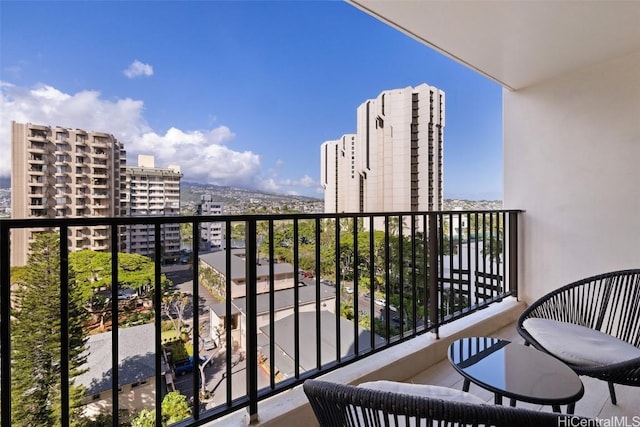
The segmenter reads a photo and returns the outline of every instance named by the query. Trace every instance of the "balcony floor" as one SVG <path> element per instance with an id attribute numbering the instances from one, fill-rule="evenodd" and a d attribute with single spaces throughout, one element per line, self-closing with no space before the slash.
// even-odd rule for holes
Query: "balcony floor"
<path id="1" fill-rule="evenodd" d="M 617 400 L 617 405 L 612 405 L 609 396 L 608 388 L 606 382 L 588 377 L 581 376 L 585 389 L 585 394 L 576 404 L 575 413 L 582 416 L 601 419 L 619 419 L 626 416 L 628 423 L 632 422 L 634 415 L 639 421 L 640 407 L 640 394 L 637 387 L 615 385 Z M 418 384 L 429 384 L 449 387 L 461 390 L 463 385 L 463 377 L 455 371 L 446 358 L 433 365 L 417 375 L 406 381 Z M 515 342 L 522 343 L 523 339 L 517 334 L 515 322 L 490 335 Z M 470 393 L 478 396 L 493 404 L 493 394 L 471 383 Z M 516 406 L 533 410 L 552 411 L 551 406 L 543 406 L 519 401 Z"/>
<path id="2" fill-rule="evenodd" d="M 495 304 L 479 312 L 442 327 L 440 331 L 440 339 L 436 339 L 434 334 L 425 334 L 320 377 L 327 381 L 352 384 L 385 379 L 410 383 L 438 385 L 462 390 L 463 377 L 455 371 L 446 357 L 446 349 L 451 341 L 470 336 L 484 336 L 497 337 L 520 343 L 524 340 L 517 334 L 515 321 L 526 305 L 508 298 L 504 303 Z M 605 421 L 606 425 L 640 425 L 640 394 L 637 387 L 615 385 L 618 405 L 611 405 L 607 384 L 602 381 L 587 377 L 581 377 L 585 388 L 585 395 L 576 403 L 575 414 Z M 259 403 L 259 421 L 253 425 L 264 427 L 277 427 L 289 425 L 318 425 L 301 387 L 296 388 Z M 227 417 L 208 424 L 212 426 L 224 425 L 247 426 L 248 422 L 245 411 L 239 411 Z M 493 404 L 493 393 L 471 384 L 470 392 Z M 518 402 L 517 407 L 552 412 L 552 407 Z"/>

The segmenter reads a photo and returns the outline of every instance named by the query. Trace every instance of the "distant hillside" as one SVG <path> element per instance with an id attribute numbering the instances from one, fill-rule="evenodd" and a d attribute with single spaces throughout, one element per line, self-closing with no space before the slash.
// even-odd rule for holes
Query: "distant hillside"
<path id="1" fill-rule="evenodd" d="M 278 194 L 254 190 L 208 184 L 193 183 L 182 181 L 180 195 L 181 203 L 181 209 L 183 213 L 194 212 L 197 205 L 200 201 L 203 194 L 210 194 L 214 201 L 222 203 L 226 214 L 239 214 L 255 212 L 261 212 L 268 213 L 292 211 L 301 212 L 322 212 L 324 208 L 324 203 L 322 199 L 303 196 Z"/>
<path id="2" fill-rule="evenodd" d="M 321 201 L 321 198 L 315 198 L 306 196 L 281 194 L 249 189 L 226 186 L 222 186 L 211 184 L 203 184 L 183 181 L 180 185 L 181 187 L 181 197 L 185 196 L 193 201 L 200 201 L 200 194 L 209 193 L 217 196 L 219 201 L 224 202 L 224 198 L 231 197 L 234 199 L 239 196 L 246 198 L 269 199 L 287 199 L 313 201 Z M 183 198 L 182 201 L 189 201 Z M 191 197 L 188 196 L 190 193 Z"/>
<path id="3" fill-rule="evenodd" d="M 0 177 L 0 188 L 11 188 L 11 182 L 10 177 Z"/>

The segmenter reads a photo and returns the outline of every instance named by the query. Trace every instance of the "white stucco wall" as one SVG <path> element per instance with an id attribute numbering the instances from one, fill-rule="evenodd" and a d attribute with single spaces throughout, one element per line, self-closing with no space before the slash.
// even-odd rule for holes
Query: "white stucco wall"
<path id="1" fill-rule="evenodd" d="M 521 296 L 528 302 L 560 286 L 590 275 L 620 269 L 640 267 L 640 51 L 632 54 L 567 74 L 517 92 L 504 91 L 504 207 L 526 210 L 521 219 L 520 272 Z"/>

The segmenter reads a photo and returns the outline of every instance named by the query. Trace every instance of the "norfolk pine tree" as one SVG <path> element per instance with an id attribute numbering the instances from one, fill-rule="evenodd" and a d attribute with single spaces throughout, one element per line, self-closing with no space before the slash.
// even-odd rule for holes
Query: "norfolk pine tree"
<path id="1" fill-rule="evenodd" d="M 61 426 L 61 410 L 60 371 L 61 367 L 60 326 L 60 252 L 59 235 L 52 233 L 35 234 L 35 240 L 30 246 L 30 254 L 26 266 L 14 276 L 16 280 L 11 282 L 16 286 L 12 323 L 12 426 Z M 73 378 L 81 373 L 80 368 L 86 361 L 85 351 L 87 339 L 83 324 L 89 314 L 82 306 L 82 299 L 75 283 L 73 271 L 69 270 L 69 323 L 70 411 L 70 424 L 76 426 L 81 416 L 80 400 L 83 394 L 83 387 L 73 385 Z"/>

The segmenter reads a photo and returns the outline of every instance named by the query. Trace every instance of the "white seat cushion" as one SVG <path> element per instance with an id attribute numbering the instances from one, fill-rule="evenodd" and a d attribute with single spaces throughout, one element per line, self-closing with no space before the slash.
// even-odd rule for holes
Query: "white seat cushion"
<path id="1" fill-rule="evenodd" d="M 603 366 L 617 363 L 640 357 L 640 350 L 630 344 L 608 334 L 589 328 L 574 324 L 547 319 L 537 318 L 529 318 L 522 323 L 525 329 L 550 353 L 568 363 L 579 366 Z"/>
<path id="2" fill-rule="evenodd" d="M 445 400 L 476 404 L 487 404 L 487 402 L 478 397 L 473 394 L 450 388 L 431 385 L 415 384 L 381 380 L 377 381 L 363 383 L 357 386 L 364 388 L 404 394 L 416 396 L 420 396 Z"/>

